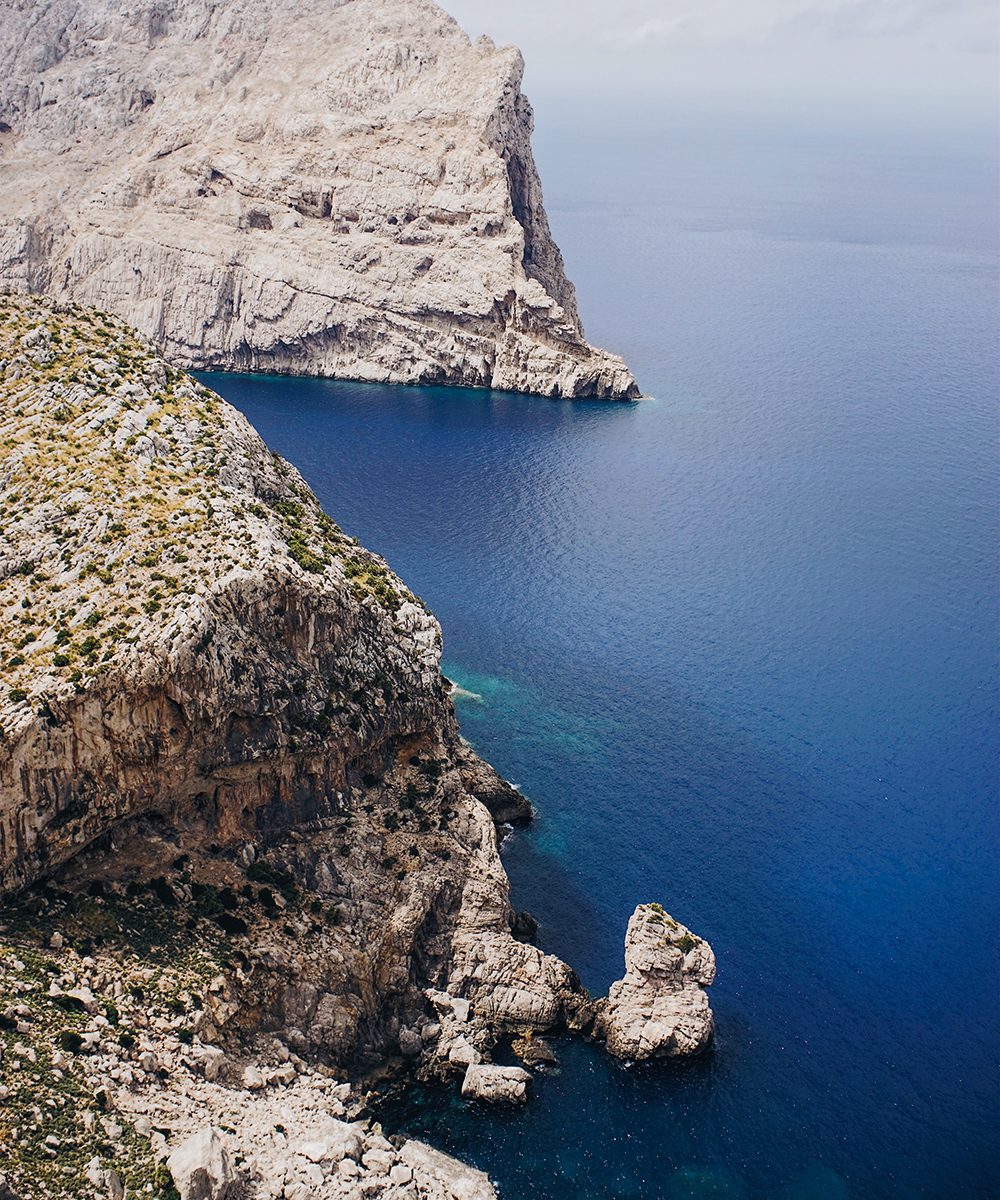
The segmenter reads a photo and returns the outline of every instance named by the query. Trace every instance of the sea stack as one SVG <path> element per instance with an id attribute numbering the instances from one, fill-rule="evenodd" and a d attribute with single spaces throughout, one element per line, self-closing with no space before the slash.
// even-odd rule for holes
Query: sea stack
<path id="1" fill-rule="evenodd" d="M 0 29 L 0 286 L 92 304 L 127 319 L 179 366 L 330 376 L 382 382 L 460 384 L 567 397 L 636 398 L 640 392 L 623 360 L 588 344 L 545 210 L 530 143 L 534 115 L 521 90 L 521 53 L 467 36 L 432 0 L 138 0 L 51 0 L 10 5 Z"/>
<path id="2" fill-rule="evenodd" d="M 705 989 L 715 981 L 716 961 L 710 945 L 671 917 L 658 903 L 638 905 L 629 921 L 625 942 L 625 976 L 612 985 L 607 999 L 598 1002 L 600 1009 L 595 1026 L 596 1036 L 605 1039 L 608 1052 L 618 1058 L 631 1061 L 696 1054 L 708 1045 L 715 1026 Z"/>

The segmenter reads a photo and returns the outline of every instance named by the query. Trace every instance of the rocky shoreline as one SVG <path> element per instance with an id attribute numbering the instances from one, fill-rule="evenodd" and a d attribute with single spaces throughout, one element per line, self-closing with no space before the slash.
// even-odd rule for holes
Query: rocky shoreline
<path id="1" fill-rule="evenodd" d="M 440 666 L 441 635 L 435 619 L 382 562 L 335 526 L 294 469 L 270 451 L 242 417 L 110 316 L 72 304 L 10 295 L 0 298 L 0 885 L 0 1044 L 3 1074 L 0 1122 L 17 1133 L 4 1187 L 19 1200 L 129 1196 L 308 1200 L 342 1196 L 488 1198 L 494 1194 L 486 1177 L 414 1142 L 387 1138 L 364 1112 L 365 1079 L 389 1063 L 423 1077 L 460 1080 L 464 1096 L 487 1102 L 523 1102 L 546 1048 L 536 1034 L 563 1027 L 606 1040 L 610 1052 L 626 1059 L 694 1053 L 711 1037 L 712 1018 L 703 989 L 715 975 L 711 949 L 655 906 L 639 906 L 628 929 L 625 976 L 604 1001 L 591 999 L 569 966 L 531 944 L 532 919 L 514 911 L 498 849 L 497 823 L 528 818 L 530 805 L 461 739 Z M 514 1039 L 527 1070 L 492 1063 L 498 1040 Z"/>

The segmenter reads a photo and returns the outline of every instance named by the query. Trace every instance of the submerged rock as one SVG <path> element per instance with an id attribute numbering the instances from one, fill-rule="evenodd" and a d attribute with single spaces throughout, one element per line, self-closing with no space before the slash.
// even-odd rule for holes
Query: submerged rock
<path id="1" fill-rule="evenodd" d="M 630 919 L 625 940 L 625 977 L 613 984 L 606 1000 L 598 1002 L 599 1010 L 595 1025 L 595 1036 L 605 1039 L 608 1051 L 617 1058 L 632 1060 L 687 1055 L 702 1051 L 711 1039 L 714 1023 L 705 988 L 714 982 L 716 969 L 715 956 L 709 944 L 669 916 L 658 904 L 638 905 Z"/>
<path id="2" fill-rule="evenodd" d="M 119 0 L 55 0 L 6 6 L 0 38 L 0 286 L 59 295 L 114 311 L 156 340 L 173 362 L 188 366 L 331 376 L 386 382 L 463 384 L 563 396 L 636 397 L 639 391 L 623 360 L 587 344 L 560 252 L 552 239 L 531 147 L 533 113 L 521 90 L 523 63 L 518 50 L 467 36 L 432 0 L 305 0 L 277 7 L 268 0 L 142 0 L 127 11 L 128 37 L 117 36 L 125 19 Z"/>

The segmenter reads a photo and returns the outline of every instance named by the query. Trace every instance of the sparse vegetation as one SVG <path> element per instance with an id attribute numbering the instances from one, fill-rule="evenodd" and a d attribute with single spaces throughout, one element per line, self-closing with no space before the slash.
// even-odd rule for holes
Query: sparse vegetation
<path id="1" fill-rule="evenodd" d="M 0 295 L 0 356 L 7 364 L 0 382 L 0 505 L 5 515 L 4 534 L 21 558 L 16 571 L 0 581 L 0 644 L 10 648 L 1 660 L 5 703 L 20 705 L 30 695 L 69 696 L 124 660 L 143 638 L 190 636 L 195 653 L 207 653 L 216 633 L 214 625 L 188 616 L 224 575 L 272 553 L 274 540 L 284 544 L 290 564 L 312 575 L 346 580 L 354 596 L 394 615 L 404 602 L 416 602 L 381 561 L 339 530 L 288 464 L 248 438 L 242 424 L 219 399 L 189 376 L 168 366 L 119 320 L 78 306 L 13 295 Z M 247 500 L 245 486 L 228 483 L 227 471 L 246 461 L 249 452 L 258 499 Z M 356 733 L 362 723 L 341 710 Z"/>

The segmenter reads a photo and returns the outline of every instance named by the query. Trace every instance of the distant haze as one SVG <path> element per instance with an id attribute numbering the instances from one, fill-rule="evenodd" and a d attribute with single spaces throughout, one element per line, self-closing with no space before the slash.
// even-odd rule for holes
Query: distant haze
<path id="1" fill-rule="evenodd" d="M 931 119 L 990 122 L 997 113 L 999 19 L 997 0 L 669 0 L 504 0 L 443 0 L 444 6 L 473 37 L 486 32 L 496 41 L 520 45 L 527 59 L 527 90 L 546 113 L 583 95 L 605 103 L 656 106 L 680 97 L 710 107 L 824 106 L 849 117 L 880 111 L 893 118 Z"/>

